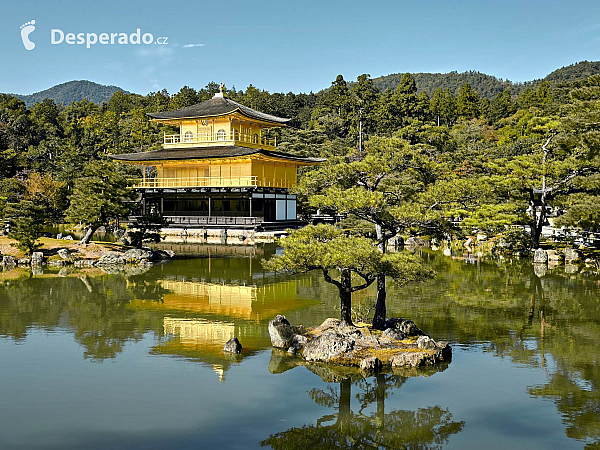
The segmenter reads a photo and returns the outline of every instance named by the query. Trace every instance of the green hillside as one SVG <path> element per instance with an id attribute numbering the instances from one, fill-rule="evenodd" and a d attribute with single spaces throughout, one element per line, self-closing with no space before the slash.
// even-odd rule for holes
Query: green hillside
<path id="1" fill-rule="evenodd" d="M 85 98 L 97 104 L 100 104 L 109 100 L 115 92 L 120 91 L 127 93 L 128 92 L 116 86 L 109 86 L 100 84 L 85 80 L 79 80 L 75 81 L 71 81 L 60 84 L 39 92 L 28 95 L 12 94 L 25 102 L 28 107 L 47 98 L 53 99 L 58 104 L 68 105 L 74 101 L 79 101 Z"/>
<path id="2" fill-rule="evenodd" d="M 564 83 L 583 79 L 595 74 L 600 74 L 600 61 L 582 61 L 556 70 L 542 79 L 529 81 L 524 83 L 515 83 L 476 71 L 471 71 L 459 73 L 455 71 L 447 73 L 416 73 L 412 74 L 416 82 L 418 91 L 426 91 L 430 97 L 437 88 L 452 90 L 456 96 L 462 84 L 467 83 L 482 97 L 492 99 L 506 88 L 510 87 L 513 94 L 518 94 L 526 88 L 534 86 L 544 80 L 553 83 Z M 403 73 L 395 73 L 373 79 L 375 86 L 381 91 L 389 88 L 393 90 L 400 83 Z"/>

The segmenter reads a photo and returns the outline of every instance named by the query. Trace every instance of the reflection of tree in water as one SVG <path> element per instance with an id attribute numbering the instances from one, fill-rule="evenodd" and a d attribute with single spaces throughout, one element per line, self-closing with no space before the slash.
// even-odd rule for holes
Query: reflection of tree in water
<path id="1" fill-rule="evenodd" d="M 361 405 L 359 411 L 353 412 L 351 408 L 352 384 L 351 378 L 344 378 L 339 383 L 339 390 L 329 386 L 328 390 L 314 389 L 308 392 L 312 399 L 319 405 L 331 408 L 337 406 L 338 413 L 326 415 L 316 421 L 316 425 L 308 425 L 298 428 L 293 428 L 273 435 L 261 442 L 261 446 L 269 446 L 275 449 L 336 448 L 340 449 L 363 448 L 394 448 L 421 449 L 438 448 L 447 443 L 450 436 L 459 432 L 463 429 L 465 423 L 452 421 L 452 415 L 449 411 L 438 406 L 421 408 L 416 411 L 404 410 L 385 412 L 385 402 L 390 388 L 399 389 L 407 378 L 388 374 L 379 374 L 374 378 L 358 380 L 354 385 L 361 390 L 356 396 Z M 363 412 L 375 403 L 376 407 L 374 413 Z"/>
<path id="2" fill-rule="evenodd" d="M 79 277 L 51 278 L 23 278 L 0 284 L 0 336 L 10 336 L 16 339 L 24 339 L 28 328 L 33 325 L 48 329 L 59 327 L 73 328 L 76 340 L 85 348 L 84 357 L 101 361 L 107 358 L 113 358 L 123 350 L 124 344 L 128 341 L 141 339 L 145 332 L 151 330 L 158 332 L 162 329 L 162 317 L 155 317 L 147 313 L 134 311 L 128 307 L 129 301 L 141 295 L 147 298 L 160 299 L 162 289 L 158 284 L 136 277 L 126 278 L 119 275 L 109 275 L 93 277 L 83 275 Z"/>
<path id="3" fill-rule="evenodd" d="M 582 275 L 571 278 L 562 265 L 540 277 L 529 261 L 503 261 L 500 269 L 484 262 L 475 267 L 462 264 L 450 260 L 440 261 L 433 259 L 433 265 L 438 274 L 436 289 L 444 290 L 444 299 L 440 309 L 451 323 L 450 327 L 461 342 L 472 340 L 483 341 L 485 349 L 500 357 L 507 358 L 516 363 L 543 369 L 548 375 L 547 383 L 527 389 L 530 395 L 553 400 L 562 417 L 568 438 L 586 441 L 592 446 L 600 447 L 600 347 L 597 340 L 600 335 L 599 280 Z M 435 314 L 417 322 L 426 330 L 431 331 L 441 320 Z"/>
<path id="4" fill-rule="evenodd" d="M 567 425 L 566 431 L 567 437 L 588 442 L 587 448 L 600 448 L 600 392 L 597 385 L 592 385 L 585 386 L 585 381 L 581 380 L 579 385 L 574 379 L 574 374 L 563 367 L 559 367 L 557 371 L 551 375 L 548 384 L 527 389 L 529 394 L 535 396 L 553 400 Z"/>

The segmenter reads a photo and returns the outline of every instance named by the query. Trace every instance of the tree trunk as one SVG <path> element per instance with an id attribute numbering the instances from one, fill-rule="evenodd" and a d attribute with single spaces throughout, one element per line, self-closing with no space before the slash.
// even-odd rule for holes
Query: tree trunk
<path id="1" fill-rule="evenodd" d="M 351 273 L 349 269 L 342 269 L 341 272 L 341 280 L 340 278 L 341 286 L 339 287 L 340 303 L 340 319 L 343 325 L 348 326 L 352 326 L 353 324 L 351 316 Z"/>
<path id="2" fill-rule="evenodd" d="M 386 288 L 386 275 L 378 275 L 377 278 L 377 298 L 375 311 L 372 324 L 375 329 L 383 330 L 385 328 L 386 316 L 386 295 L 387 297 Z"/>
<path id="3" fill-rule="evenodd" d="M 546 206 L 545 202 L 542 202 L 539 213 L 536 206 L 533 206 L 533 218 L 531 226 L 531 250 L 535 250 L 539 248 L 540 239 L 544 222 L 545 222 Z"/>
<path id="4" fill-rule="evenodd" d="M 385 328 L 386 314 L 386 275 L 379 275 L 377 278 L 377 297 L 375 311 L 372 324 L 373 328 L 382 330 Z M 383 253 L 385 253 L 385 243 L 383 240 L 383 232 L 380 224 L 376 224 L 376 229 L 378 244 L 378 249 Z"/>
<path id="5" fill-rule="evenodd" d="M 99 227 L 93 226 L 88 226 L 85 234 L 79 243 L 82 244 L 88 244 L 90 241 L 94 233 L 97 229 Z"/>

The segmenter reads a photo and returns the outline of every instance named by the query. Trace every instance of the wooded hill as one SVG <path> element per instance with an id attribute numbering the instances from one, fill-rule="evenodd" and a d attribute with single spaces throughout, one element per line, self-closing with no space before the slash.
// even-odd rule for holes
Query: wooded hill
<path id="1" fill-rule="evenodd" d="M 553 71 L 543 79 L 535 80 L 522 83 L 516 83 L 479 72 L 471 71 L 459 73 L 455 71 L 447 73 L 416 73 L 412 74 L 417 86 L 418 93 L 424 91 L 431 97 L 437 88 L 444 90 L 449 89 L 456 95 L 464 84 L 468 83 L 472 89 L 478 93 L 481 98 L 493 99 L 508 87 L 515 96 L 530 87 L 535 87 L 544 80 L 553 83 L 566 83 L 584 79 L 592 75 L 600 74 L 600 61 L 582 61 Z M 85 80 L 78 80 L 60 84 L 45 90 L 28 95 L 14 94 L 9 94 L 22 100 L 29 107 L 48 98 L 59 104 L 66 106 L 75 101 L 86 99 L 96 104 L 100 104 L 109 100 L 116 91 L 129 92 L 117 86 L 108 86 Z M 381 93 L 387 89 L 393 90 L 399 85 L 404 73 L 397 73 L 373 78 L 374 85 Z"/>
<path id="2" fill-rule="evenodd" d="M 490 100 L 509 87 L 513 95 L 519 94 L 529 87 L 534 87 L 543 81 L 551 83 L 566 83 L 584 79 L 592 75 L 600 74 L 600 61 L 582 61 L 577 63 L 557 69 L 542 79 L 518 83 L 513 82 L 475 71 L 470 71 L 459 73 L 455 71 L 447 73 L 413 73 L 418 92 L 424 91 L 431 97 L 437 88 L 441 88 L 442 90 L 449 89 L 456 95 L 461 87 L 466 83 L 482 97 Z M 372 78 L 375 85 L 381 92 L 388 88 L 393 90 L 399 85 L 404 73 L 398 73 Z"/>
<path id="3" fill-rule="evenodd" d="M 56 104 L 68 105 L 73 102 L 85 99 L 97 104 L 100 104 L 109 100 L 115 92 L 120 91 L 129 93 L 120 87 L 109 85 L 104 85 L 85 80 L 77 80 L 63 83 L 29 95 L 9 94 L 22 100 L 29 107 L 47 98 L 52 99 Z"/>

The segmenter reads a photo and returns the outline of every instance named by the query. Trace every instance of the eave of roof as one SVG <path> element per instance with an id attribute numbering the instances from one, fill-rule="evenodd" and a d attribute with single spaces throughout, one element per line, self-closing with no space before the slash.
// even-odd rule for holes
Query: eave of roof
<path id="1" fill-rule="evenodd" d="M 317 164 L 325 161 L 325 159 L 304 157 L 281 152 L 236 146 L 217 146 L 213 147 L 190 147 L 182 149 L 162 149 L 153 151 L 113 155 L 108 155 L 112 159 L 118 161 L 132 163 L 140 163 L 153 161 L 167 161 L 230 158 L 260 154 L 266 157 L 286 160 L 303 164 Z"/>
<path id="2" fill-rule="evenodd" d="M 147 113 L 152 119 L 161 120 L 188 119 L 211 117 L 221 116 L 238 112 L 247 117 L 267 122 L 284 125 L 292 119 L 283 118 L 260 112 L 225 97 L 222 98 L 213 98 L 191 106 L 182 108 L 177 110 L 153 113 Z"/>

